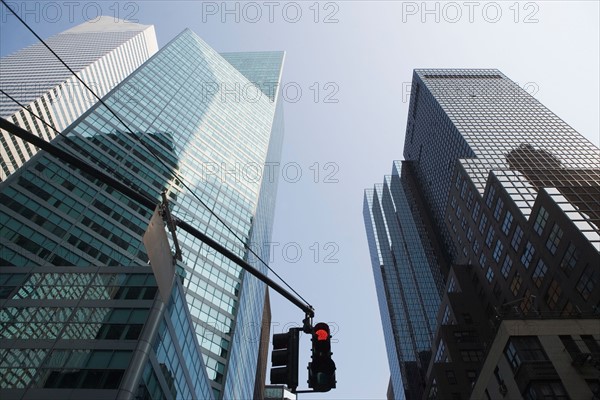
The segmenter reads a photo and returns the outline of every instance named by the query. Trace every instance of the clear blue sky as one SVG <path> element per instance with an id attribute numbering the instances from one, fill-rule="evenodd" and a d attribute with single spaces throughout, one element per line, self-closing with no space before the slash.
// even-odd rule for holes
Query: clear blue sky
<path id="1" fill-rule="evenodd" d="M 228 14 L 220 2 L 173 1 L 169 2 L 148 1 L 116 3 L 112 1 L 80 2 L 14 2 L 21 10 L 28 3 L 27 20 L 44 39 L 101 13 L 155 25 L 160 47 L 188 26 L 218 51 L 286 50 L 287 54 L 284 70 L 286 135 L 282 163 L 290 166 L 280 180 L 273 241 L 278 243 L 271 266 L 289 281 L 317 309 L 317 321 L 331 322 L 335 328 L 334 358 L 337 364 L 338 389 L 319 395 L 305 394 L 301 398 L 354 399 L 385 399 L 389 374 L 362 216 L 363 191 L 391 172 L 392 160 L 402 158 L 409 86 L 414 68 L 497 68 L 534 94 L 536 98 L 594 143 L 599 144 L 599 3 L 595 1 L 512 2 L 480 2 L 470 10 L 463 2 L 443 3 L 401 2 L 378 1 L 306 2 L 243 3 L 227 2 Z M 36 41 L 4 8 L 0 14 L 0 55 L 6 55 Z M 271 295 L 275 334 L 302 320 L 302 313 L 275 294 Z M 305 382 L 305 368 L 310 354 L 307 336 L 301 343 L 300 383 Z M 293 177 L 299 165 L 302 175 L 297 183 Z M 303 253 L 298 257 L 294 251 L 299 247 Z"/>

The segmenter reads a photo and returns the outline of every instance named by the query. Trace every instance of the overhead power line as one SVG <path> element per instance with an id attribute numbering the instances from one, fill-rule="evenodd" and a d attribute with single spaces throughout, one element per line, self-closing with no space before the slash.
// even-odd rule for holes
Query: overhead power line
<path id="1" fill-rule="evenodd" d="M 57 128 L 35 113 L 28 107 L 0 88 L 0 92 L 25 110 L 32 116 L 51 129 L 58 135 L 59 135 L 65 139 L 79 151 L 99 165 L 103 168 L 116 176 L 122 181 L 125 181 L 124 177 L 115 169 L 111 167 L 93 154 L 66 135 L 57 129 Z M 141 192 L 142 191 L 141 187 L 136 189 Z"/>

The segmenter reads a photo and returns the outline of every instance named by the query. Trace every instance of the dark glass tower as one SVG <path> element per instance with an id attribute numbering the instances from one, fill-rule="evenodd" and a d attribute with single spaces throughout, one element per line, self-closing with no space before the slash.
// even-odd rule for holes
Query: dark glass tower
<path id="1" fill-rule="evenodd" d="M 430 360 L 432 343 L 437 325 L 436 318 L 443 286 L 440 263 L 437 259 L 430 243 L 423 236 L 426 220 L 417 206 L 417 193 L 406 173 L 399 174 L 405 169 L 399 161 L 393 164 L 392 176 L 386 176 L 383 183 L 365 191 L 364 216 L 383 325 L 391 373 L 392 388 L 396 398 L 420 399 L 425 381 L 424 373 Z"/>
<path id="2" fill-rule="evenodd" d="M 187 221 L 265 273 L 266 268 L 247 254 L 246 243 L 267 243 L 271 234 L 277 180 L 263 179 L 264 164 L 279 162 L 283 135 L 282 108 L 274 88 L 279 84 L 284 56 L 283 52 L 231 53 L 221 56 L 188 29 L 166 46 L 107 95 L 103 99 L 127 126 L 118 121 L 104 106 L 97 104 L 66 129 L 53 143 L 76 155 L 158 201 L 162 190 L 166 188 L 174 216 Z M 118 266 L 147 270 L 148 257 L 142 239 L 152 213 L 94 178 L 42 152 L 2 183 L 0 213 L 1 244 L 0 263 L 15 271 L 22 267 L 43 266 Z M 259 346 L 265 303 L 265 285 L 195 238 L 181 231 L 177 237 L 183 251 L 181 297 L 189 311 L 190 325 L 202 355 L 193 365 L 202 364 L 215 398 L 253 398 L 259 364 Z M 173 377 L 159 376 L 161 387 L 176 387 L 183 369 L 165 364 L 163 371 L 175 371 Z M 51 385 L 45 379 L 32 379 L 24 390 Z M 177 341 L 188 343 L 182 327 L 173 322 Z M 193 368 L 187 368 L 191 379 L 202 378 Z M 207 206 L 230 227 L 231 232 L 208 210 Z M 190 398 L 177 388 L 177 398 Z M 6 360 L 5 368 L 17 367 Z M 167 345 L 167 354 L 172 354 L 173 346 Z M 16 332 L 10 339 L 21 340 Z M 8 382 L 3 388 L 14 389 Z"/>
<path id="3" fill-rule="evenodd" d="M 434 398 L 467 397 L 485 358 L 489 343 L 494 339 L 499 321 L 516 312 L 523 318 L 571 317 L 575 315 L 598 314 L 600 303 L 600 270 L 600 150 L 497 70 L 415 70 L 413 79 L 405 143 L 402 176 L 414 182 L 413 188 L 419 195 L 414 207 L 422 210 L 424 231 L 420 231 L 421 242 L 430 243 L 438 260 L 447 260 L 448 269 L 441 261 L 439 271 L 447 287 L 440 295 L 441 304 L 437 314 L 437 330 L 432 341 L 432 359 L 426 371 L 427 381 L 423 396 Z M 422 248 L 414 246 L 407 251 L 419 254 Z"/>

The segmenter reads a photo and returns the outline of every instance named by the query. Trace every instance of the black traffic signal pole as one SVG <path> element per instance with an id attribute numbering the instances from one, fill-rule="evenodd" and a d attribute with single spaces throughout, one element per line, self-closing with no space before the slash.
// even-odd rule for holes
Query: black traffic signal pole
<path id="1" fill-rule="evenodd" d="M 46 151 L 50 154 L 72 165 L 115 189 L 151 210 L 155 210 L 158 204 L 155 200 L 144 194 L 127 186 L 120 181 L 103 172 L 65 151 L 5 119 L 0 117 L 0 128 L 5 130 L 38 147 Z M 177 218 L 175 221 L 176 225 L 223 255 L 249 273 L 253 275 L 273 289 L 299 308 L 305 313 L 307 320 L 314 317 L 314 309 L 309 305 L 302 302 L 280 285 L 258 270 L 253 267 L 234 253 L 229 250 L 188 223 Z"/>

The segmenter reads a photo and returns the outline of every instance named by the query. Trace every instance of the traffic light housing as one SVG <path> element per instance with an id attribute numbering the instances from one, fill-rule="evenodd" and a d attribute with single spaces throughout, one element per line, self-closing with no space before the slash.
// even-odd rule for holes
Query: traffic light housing
<path id="1" fill-rule="evenodd" d="M 285 384 L 293 391 L 298 387 L 298 370 L 299 348 L 299 328 L 292 328 L 287 333 L 277 334 L 273 334 L 273 350 L 271 356 L 272 367 L 270 373 L 270 378 L 271 384 Z"/>
<path id="2" fill-rule="evenodd" d="M 326 392 L 336 387 L 336 382 L 335 373 L 336 367 L 334 361 L 332 360 L 330 327 L 325 323 L 317 323 L 312 330 L 312 360 L 308 366 L 308 383 L 310 388 L 317 392 Z"/>

